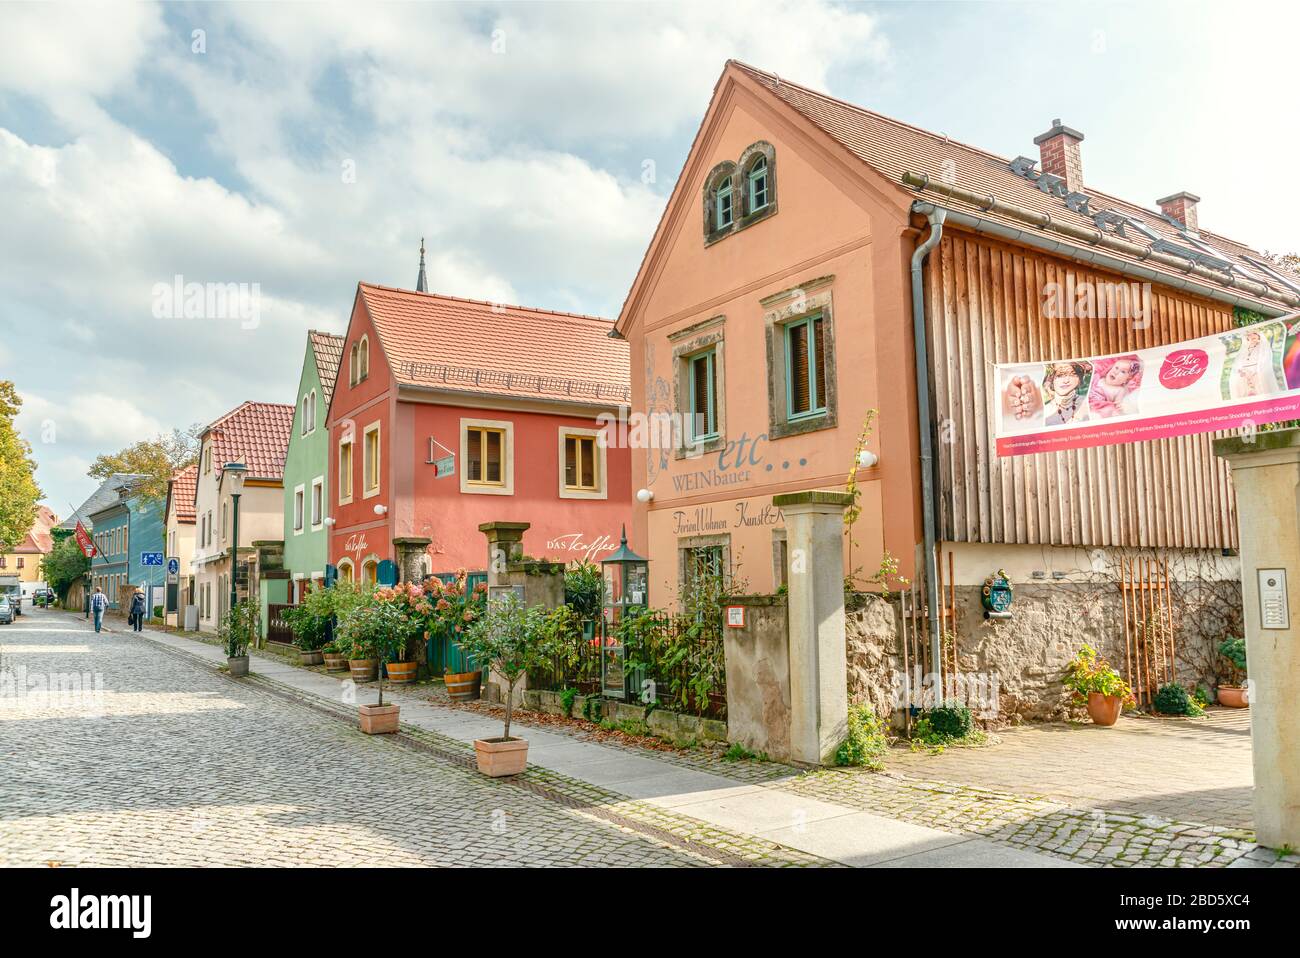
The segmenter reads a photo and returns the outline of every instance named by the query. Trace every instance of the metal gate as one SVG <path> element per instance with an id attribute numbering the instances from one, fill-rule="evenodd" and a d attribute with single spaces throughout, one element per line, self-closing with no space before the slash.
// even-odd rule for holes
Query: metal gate
<path id="1" fill-rule="evenodd" d="M 430 675 L 442 675 L 446 673 L 460 673 L 473 671 L 474 667 L 471 660 L 463 654 L 459 647 L 454 641 L 450 630 L 445 630 L 440 633 L 430 632 L 426 650 L 426 658 Z M 467 575 L 466 589 L 472 591 L 478 584 L 487 580 L 487 572 L 472 572 Z M 439 579 L 445 583 L 455 581 L 456 573 L 439 573 L 430 577 Z"/>
<path id="2" fill-rule="evenodd" d="M 1139 706 L 1151 705 L 1160 686 L 1176 681 L 1176 650 L 1167 560 L 1148 558 L 1120 559 L 1120 583 L 1123 613 L 1125 652 L 1125 678 L 1133 690 Z"/>

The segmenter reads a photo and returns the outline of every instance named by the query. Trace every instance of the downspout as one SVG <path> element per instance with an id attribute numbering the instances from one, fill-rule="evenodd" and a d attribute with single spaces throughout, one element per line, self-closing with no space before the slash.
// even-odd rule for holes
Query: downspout
<path id="1" fill-rule="evenodd" d="M 936 547 L 936 507 L 934 487 L 933 434 L 930 398 L 929 363 L 926 326 L 923 268 L 927 255 L 940 243 L 947 211 L 936 207 L 927 213 L 930 231 L 926 240 L 915 248 L 911 260 L 911 277 L 918 420 L 920 444 L 924 555 L 932 668 L 941 674 L 942 637 L 939 633 L 939 598 Z"/>

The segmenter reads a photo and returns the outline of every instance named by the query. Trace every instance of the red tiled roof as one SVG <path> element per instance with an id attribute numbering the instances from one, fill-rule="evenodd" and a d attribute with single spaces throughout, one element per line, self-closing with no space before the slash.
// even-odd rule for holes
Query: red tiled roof
<path id="1" fill-rule="evenodd" d="M 853 155 L 912 193 L 926 195 L 938 205 L 974 214 L 1012 227 L 1025 228 L 1024 221 L 946 196 L 941 187 L 946 183 L 1019 207 L 1049 215 L 1053 221 L 1097 232 L 1094 216 L 1070 209 L 1061 198 L 1040 190 L 1033 182 L 1011 171 L 1007 159 L 828 96 L 737 61 L 729 62 L 847 148 Z M 1082 186 L 1079 191 L 1089 196 L 1092 215 L 1108 209 L 1141 222 L 1162 239 L 1184 246 L 1188 243 L 1181 230 L 1154 210 Z M 1290 298 L 1297 292 L 1241 257 L 1267 261 L 1263 253 L 1202 228 L 1197 234 L 1205 242 L 1222 252 L 1243 278 Z M 1156 261 L 1107 249 L 1106 253 L 1172 276 L 1181 276 L 1185 271 Z M 931 177 L 933 188 L 917 191 L 901 184 L 904 172 Z M 1130 227 L 1122 238 L 1149 249 L 1153 241 Z M 1247 298 L 1279 306 L 1237 286 L 1236 291 Z M 1274 266 L 1299 287 L 1300 277 Z"/>
<path id="2" fill-rule="evenodd" d="M 34 519 L 32 528 L 23 542 L 14 549 L 14 553 L 37 554 L 49 554 L 53 548 L 53 540 L 50 530 L 59 524 L 59 520 L 56 514 L 45 505 L 38 505 L 36 518 Z"/>
<path id="3" fill-rule="evenodd" d="M 174 502 L 178 522 L 192 524 L 196 523 L 196 511 L 195 504 L 197 484 L 198 464 L 192 464 L 175 471 L 170 479 L 168 493 L 169 499 L 168 510 Z"/>
<path id="4" fill-rule="evenodd" d="M 211 439 L 213 466 L 219 470 L 228 462 L 243 462 L 247 467 L 249 477 L 281 480 L 296 406 L 284 404 L 245 402 L 209 425 L 202 436 Z"/>
<path id="5" fill-rule="evenodd" d="M 614 324 L 603 318 L 499 304 L 359 283 L 358 294 L 366 306 L 398 383 L 473 393 L 616 405 L 630 401 L 629 349 L 627 343 L 609 336 Z"/>
<path id="6" fill-rule="evenodd" d="M 309 339 L 312 345 L 317 367 L 318 376 L 321 381 L 323 405 L 327 410 L 330 405 L 344 346 L 345 337 L 316 330 L 309 330 Z"/>

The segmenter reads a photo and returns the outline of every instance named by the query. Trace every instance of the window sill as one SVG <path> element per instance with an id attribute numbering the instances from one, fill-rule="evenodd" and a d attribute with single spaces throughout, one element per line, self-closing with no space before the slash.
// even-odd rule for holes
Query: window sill
<path id="1" fill-rule="evenodd" d="M 677 447 L 674 451 L 674 458 L 678 460 L 694 459 L 712 453 L 720 451 L 726 447 L 725 437 L 719 435 L 712 438 L 702 440 L 686 445 Z"/>
<path id="2" fill-rule="evenodd" d="M 463 485 L 461 489 L 461 493 L 468 494 L 507 495 L 513 495 L 513 489 L 505 485 L 498 485 L 478 484 L 467 481 Z"/>
<path id="3" fill-rule="evenodd" d="M 608 494 L 605 489 L 585 489 L 562 487 L 559 492 L 559 498 L 563 499 L 580 500 L 608 500 Z"/>
<path id="4" fill-rule="evenodd" d="M 769 427 L 769 438 L 773 440 L 833 428 L 837 425 L 837 418 L 833 411 L 829 410 L 823 413 L 792 419 L 787 419 L 771 423 Z"/>

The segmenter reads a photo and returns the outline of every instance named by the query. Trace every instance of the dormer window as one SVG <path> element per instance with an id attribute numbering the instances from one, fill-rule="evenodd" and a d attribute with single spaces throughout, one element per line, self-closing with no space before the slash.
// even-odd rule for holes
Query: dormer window
<path id="1" fill-rule="evenodd" d="M 769 194 L 768 179 L 768 167 L 766 157 L 761 155 L 751 166 L 747 177 L 748 185 L 748 205 L 747 212 L 751 213 L 767 207 Z"/>

